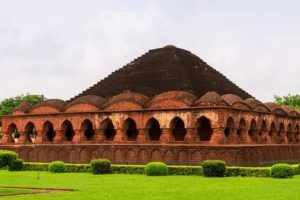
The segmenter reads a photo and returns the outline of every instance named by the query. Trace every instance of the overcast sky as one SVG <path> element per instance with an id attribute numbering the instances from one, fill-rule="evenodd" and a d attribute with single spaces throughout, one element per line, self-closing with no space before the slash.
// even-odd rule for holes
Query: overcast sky
<path id="1" fill-rule="evenodd" d="M 0 101 L 8 97 L 26 93 L 43 94 L 49 98 L 60 98 L 65 100 L 70 98 L 99 81 L 112 72 L 149 50 L 170 44 L 189 50 L 200 57 L 246 91 L 262 101 L 272 101 L 274 94 L 282 95 L 300 93 L 300 1 L 294 0 L 194 0 L 122 0 L 116 1 L 82 0 L 0 0 Z"/>

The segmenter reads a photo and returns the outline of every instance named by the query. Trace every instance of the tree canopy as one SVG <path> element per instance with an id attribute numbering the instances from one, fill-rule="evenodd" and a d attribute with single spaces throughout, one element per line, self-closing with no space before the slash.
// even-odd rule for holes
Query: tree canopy
<path id="1" fill-rule="evenodd" d="M 276 104 L 281 105 L 287 105 L 300 110 L 300 95 L 293 95 L 289 94 L 285 96 L 279 96 L 275 95 L 274 97 L 275 101 Z"/>
<path id="2" fill-rule="evenodd" d="M 25 101 L 33 105 L 34 105 L 44 100 L 46 98 L 42 95 L 30 94 L 24 94 L 13 97 L 7 98 L 0 102 L 0 115 L 7 115 L 11 113 L 13 109 L 17 106 L 22 102 Z"/>

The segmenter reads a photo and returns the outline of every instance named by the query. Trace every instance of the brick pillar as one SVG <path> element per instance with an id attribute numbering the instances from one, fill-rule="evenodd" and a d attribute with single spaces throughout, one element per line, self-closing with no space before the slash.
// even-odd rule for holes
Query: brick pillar
<path id="1" fill-rule="evenodd" d="M 138 132 L 137 138 L 137 142 L 142 143 L 146 143 L 148 140 L 148 129 L 139 129 Z"/>
<path id="2" fill-rule="evenodd" d="M 122 129 L 116 129 L 116 134 L 114 138 L 114 142 L 120 142 L 125 141 L 125 135 Z"/>
<path id="3" fill-rule="evenodd" d="M 224 129 L 226 128 L 222 127 L 212 127 L 213 132 L 210 140 L 210 144 L 217 144 L 224 143 L 225 138 Z"/>
<path id="4" fill-rule="evenodd" d="M 197 141 L 197 135 L 196 137 L 197 132 L 196 129 L 192 128 L 187 128 L 187 133 L 184 139 L 185 141 L 185 142 L 189 143 L 193 143 Z"/>
<path id="5" fill-rule="evenodd" d="M 43 134 L 42 130 L 36 130 L 37 132 L 36 139 L 35 143 L 38 144 L 42 144 L 43 142 L 43 135 L 41 134 Z"/>
<path id="6" fill-rule="evenodd" d="M 252 140 L 255 136 L 255 132 L 256 132 L 254 129 L 253 134 L 253 138 L 250 137 L 249 132 L 251 130 L 246 130 L 245 132 L 244 130 L 243 136 L 241 137 L 243 137 L 246 144 L 251 144 L 255 142 L 253 141 Z"/>
<path id="7" fill-rule="evenodd" d="M 25 144 L 26 142 L 26 138 L 27 140 L 26 136 L 27 138 L 26 132 L 20 132 L 19 131 L 20 135 L 18 143 L 21 144 Z"/>
<path id="8" fill-rule="evenodd" d="M 83 131 L 79 130 L 74 130 L 75 135 L 74 136 L 72 140 L 72 142 L 77 143 L 79 143 L 85 140 L 85 136 L 83 135 Z"/>
<path id="9" fill-rule="evenodd" d="M 106 140 L 106 138 L 105 133 L 103 129 L 97 129 L 99 130 L 95 130 L 95 136 L 93 137 L 95 137 L 94 141 L 97 142 L 102 142 Z"/>
<path id="10" fill-rule="evenodd" d="M 60 143 L 64 140 L 64 136 L 62 132 L 63 131 L 57 130 L 56 131 L 55 130 L 56 134 L 54 138 L 54 143 Z"/>
<path id="11" fill-rule="evenodd" d="M 162 133 L 160 138 L 160 142 L 163 143 L 167 143 L 171 141 L 172 141 L 172 135 L 170 131 L 170 129 L 166 128 L 162 128 Z"/>

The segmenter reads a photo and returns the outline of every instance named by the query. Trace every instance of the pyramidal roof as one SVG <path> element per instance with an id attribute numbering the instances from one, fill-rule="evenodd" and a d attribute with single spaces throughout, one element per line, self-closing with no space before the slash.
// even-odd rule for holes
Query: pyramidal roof
<path id="1" fill-rule="evenodd" d="M 214 91 L 221 95 L 231 93 L 245 99 L 252 96 L 246 92 L 229 80 L 223 75 L 210 66 L 201 59 L 187 50 L 181 49 L 171 45 L 161 48 L 151 50 L 119 69 L 113 72 L 108 76 L 91 87 L 71 99 L 72 100 L 79 97 L 89 95 L 95 95 L 107 98 L 117 95 L 124 92 L 134 92 L 141 93 L 147 96 L 151 97 L 163 92 L 178 90 L 188 91 L 199 97 L 210 91 Z"/>

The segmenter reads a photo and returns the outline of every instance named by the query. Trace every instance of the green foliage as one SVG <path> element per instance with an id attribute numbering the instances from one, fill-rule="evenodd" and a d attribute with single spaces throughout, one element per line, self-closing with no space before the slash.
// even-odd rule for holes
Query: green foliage
<path id="1" fill-rule="evenodd" d="M 281 96 L 283 97 L 275 95 L 274 97 L 275 101 L 276 104 L 281 105 L 287 105 L 292 107 L 296 109 L 300 109 L 300 95 L 293 95 L 289 94 L 286 96 Z"/>
<path id="2" fill-rule="evenodd" d="M 49 163 L 45 163 L 31 162 L 24 162 L 23 165 L 23 169 L 21 170 L 26 171 L 48 171 Z"/>
<path id="3" fill-rule="evenodd" d="M 95 159 L 90 162 L 93 174 L 107 174 L 111 173 L 111 162 L 107 159 Z"/>
<path id="4" fill-rule="evenodd" d="M 145 172 L 145 167 L 142 165 L 112 165 L 111 167 L 113 175 L 114 174 L 144 174 Z"/>
<path id="5" fill-rule="evenodd" d="M 294 169 L 291 165 L 287 164 L 276 164 L 272 166 L 271 171 L 271 176 L 274 178 L 288 178 L 293 177 L 295 173 Z"/>
<path id="6" fill-rule="evenodd" d="M 152 162 L 148 163 L 145 167 L 145 174 L 148 176 L 164 176 L 168 175 L 168 167 L 165 163 L 161 162 Z"/>
<path id="7" fill-rule="evenodd" d="M 0 168 L 7 166 L 11 163 L 18 158 L 18 156 L 16 152 L 5 150 L 0 150 Z"/>
<path id="8" fill-rule="evenodd" d="M 207 160 L 202 163 L 202 165 L 203 175 L 207 177 L 224 177 L 226 170 L 226 165 L 224 161 L 218 160 Z"/>
<path id="9" fill-rule="evenodd" d="M 201 175 L 199 176 L 203 175 L 202 172 L 202 167 L 200 166 L 168 166 L 168 175 Z"/>
<path id="10" fill-rule="evenodd" d="M 60 161 L 54 161 L 50 163 L 48 167 L 48 169 L 50 172 L 57 173 L 61 173 L 66 172 L 66 164 L 64 162 Z"/>
<path id="11" fill-rule="evenodd" d="M 91 165 L 89 164 L 66 164 L 66 172 L 75 173 L 80 172 L 78 173 L 92 172 Z"/>
<path id="12" fill-rule="evenodd" d="M 228 177 L 242 176 L 243 177 L 269 177 L 270 175 L 270 168 L 268 167 L 227 167 L 226 169 L 225 176 Z"/>
<path id="13" fill-rule="evenodd" d="M 23 167 L 23 160 L 21 159 L 15 159 L 17 160 L 13 160 L 8 166 L 9 171 L 21 171 Z"/>
<path id="14" fill-rule="evenodd" d="M 8 98 L 0 102 L 0 115 L 7 115 L 11 113 L 13 109 L 17 106 L 22 102 L 25 101 L 33 105 L 34 105 L 44 100 L 45 99 L 43 95 L 25 94 L 26 95 L 21 95 L 13 97 Z"/>

